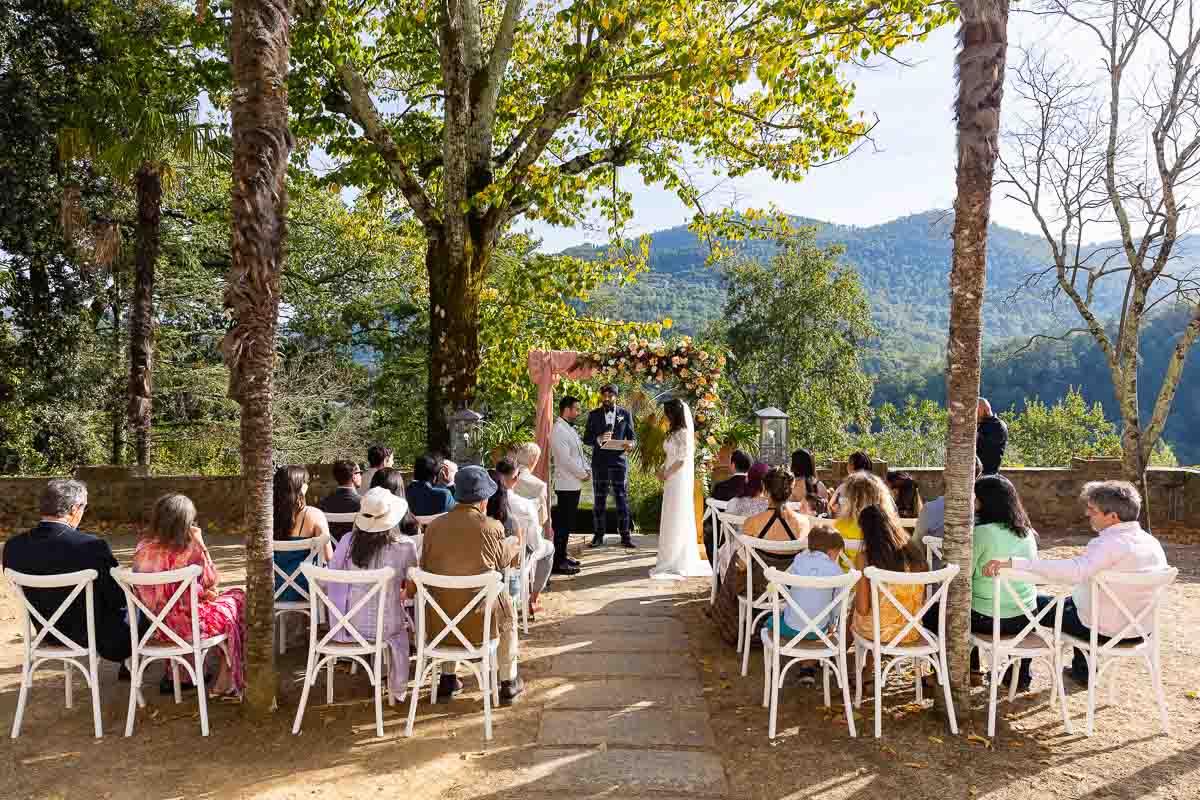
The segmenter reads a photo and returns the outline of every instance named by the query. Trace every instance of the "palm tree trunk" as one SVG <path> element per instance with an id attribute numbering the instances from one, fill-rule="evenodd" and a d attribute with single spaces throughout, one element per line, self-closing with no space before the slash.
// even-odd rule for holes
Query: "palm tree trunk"
<path id="1" fill-rule="evenodd" d="M 130 322 L 130 367 L 128 389 L 128 420 L 135 437 L 137 464 L 141 467 L 148 467 L 150 455 L 152 393 L 151 388 L 154 330 L 153 309 L 153 295 L 156 263 L 159 251 L 162 192 L 161 175 L 157 165 L 147 161 L 139 169 L 135 178 L 138 210 L 136 237 L 135 280 Z"/>
<path id="2" fill-rule="evenodd" d="M 235 324 L 223 341 L 223 352 L 230 371 L 231 394 L 241 405 L 241 449 L 243 474 L 248 486 L 246 550 L 247 595 L 245 648 L 247 688 L 243 707 L 251 717 L 262 718 L 274 711 L 277 684 L 273 649 L 272 500 L 272 386 L 281 274 L 285 256 L 287 203 L 286 169 L 293 140 L 287 126 L 287 79 L 290 42 L 289 7 L 286 0 L 235 0 L 233 5 L 230 57 L 233 74 L 232 132 L 233 144 L 232 221 L 232 260 L 225 297 L 226 306 L 234 310 Z"/>
<path id="3" fill-rule="evenodd" d="M 1008 7 L 1006 0 L 959 0 L 960 24 L 957 62 L 958 94 L 956 105 L 958 155 L 950 298 L 950 316 L 947 349 L 947 402 L 949 421 L 946 451 L 945 561 L 958 565 L 961 571 L 951 588 L 948 611 L 948 646 L 952 688 L 957 712 L 967 718 L 969 710 L 969 638 L 972 570 L 973 490 L 978 395 L 980 382 L 981 322 L 986 273 L 986 247 L 1006 56 Z"/>

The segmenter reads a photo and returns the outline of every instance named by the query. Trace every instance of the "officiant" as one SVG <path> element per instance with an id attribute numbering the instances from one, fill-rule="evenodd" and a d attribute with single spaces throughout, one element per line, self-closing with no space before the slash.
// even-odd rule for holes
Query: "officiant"
<path id="1" fill-rule="evenodd" d="M 632 522 L 627 493 L 628 473 L 627 452 L 633 448 L 636 442 L 634 419 L 628 410 L 617 405 L 618 392 L 614 384 L 605 384 L 600 390 L 602 406 L 589 412 L 583 443 L 592 447 L 591 467 L 594 498 L 592 547 L 602 546 L 606 532 L 607 495 L 611 492 L 616 505 L 618 534 L 624 547 L 635 548 L 631 538 Z"/>

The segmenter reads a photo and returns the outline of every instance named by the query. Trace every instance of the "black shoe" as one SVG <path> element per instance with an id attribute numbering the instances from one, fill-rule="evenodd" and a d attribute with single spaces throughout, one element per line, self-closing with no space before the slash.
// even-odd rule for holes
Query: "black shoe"
<path id="1" fill-rule="evenodd" d="M 118 680 L 121 682 L 129 682 L 131 679 L 131 675 L 127 667 L 123 664 L 121 664 L 118 673 Z"/>
<path id="2" fill-rule="evenodd" d="M 552 574 L 557 575 L 566 575 L 570 576 L 580 574 L 580 568 L 576 566 L 573 566 L 566 562 L 562 563 L 554 566 L 552 570 Z"/>
<path id="3" fill-rule="evenodd" d="M 621 543 L 622 546 L 629 549 L 636 549 L 636 545 L 632 542 L 631 538 L 627 536 L 622 538 Z"/>
<path id="4" fill-rule="evenodd" d="M 455 675 L 447 675 L 443 674 L 439 679 L 438 690 L 438 695 L 439 699 L 444 698 L 448 699 L 458 695 L 463 691 L 464 687 L 462 680 Z"/>
<path id="5" fill-rule="evenodd" d="M 499 690 L 499 694 L 501 705 L 511 705 L 516 697 L 522 693 L 525 689 L 525 685 L 523 680 L 519 675 L 510 681 L 502 681 Z"/>
<path id="6" fill-rule="evenodd" d="M 589 547 L 594 548 L 600 547 L 604 545 L 604 540 L 603 535 L 599 537 L 594 537 L 589 544 Z"/>
<path id="7" fill-rule="evenodd" d="M 1080 671 L 1073 668 L 1068 668 L 1063 671 L 1063 679 L 1068 679 L 1080 686 L 1086 688 L 1089 683 L 1089 675 L 1087 671 Z"/>
<path id="8" fill-rule="evenodd" d="M 581 567 L 581 561 L 568 556 L 564 558 L 564 562 L 569 565 L 573 567 Z"/>
<path id="9" fill-rule="evenodd" d="M 160 681 L 159 686 L 160 695 L 166 696 L 174 693 L 173 679 L 169 668 Z M 181 691 L 195 691 L 196 685 L 184 676 L 181 676 L 180 685 Z M 215 679 L 215 675 L 205 674 L 204 678 L 206 686 L 211 686 Z"/>

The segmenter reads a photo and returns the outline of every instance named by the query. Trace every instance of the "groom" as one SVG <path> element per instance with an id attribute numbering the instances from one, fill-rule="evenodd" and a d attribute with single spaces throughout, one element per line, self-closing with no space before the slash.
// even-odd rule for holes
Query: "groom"
<path id="1" fill-rule="evenodd" d="M 605 384 L 600 390 L 602 405 L 589 413 L 583 442 L 593 448 L 591 466 L 594 499 L 592 548 L 602 545 L 606 531 L 606 507 L 608 491 L 612 492 L 617 507 L 618 529 L 622 545 L 628 548 L 635 548 L 631 538 L 632 521 L 627 498 L 627 480 L 628 468 L 626 452 L 634 447 L 636 437 L 633 418 L 628 410 L 616 405 L 617 389 L 613 384 Z M 606 449 L 601 446 L 612 439 L 622 443 L 621 449 Z"/>

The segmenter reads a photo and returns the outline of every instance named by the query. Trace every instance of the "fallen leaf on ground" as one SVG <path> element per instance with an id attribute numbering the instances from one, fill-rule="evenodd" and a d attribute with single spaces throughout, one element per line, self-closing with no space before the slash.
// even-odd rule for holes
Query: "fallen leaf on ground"
<path id="1" fill-rule="evenodd" d="M 942 739 L 938 737 L 934 736 L 929 736 L 928 738 L 930 742 L 935 743 L 940 745 L 944 743 Z"/>
<path id="2" fill-rule="evenodd" d="M 902 765 L 904 766 L 917 769 L 927 769 L 929 765 L 928 762 L 907 762 Z"/>
<path id="3" fill-rule="evenodd" d="M 991 747 L 991 741 L 985 737 L 975 734 L 970 734 L 967 738 L 968 743 L 980 744 L 989 748 Z"/>
<path id="4" fill-rule="evenodd" d="M 1185 692 L 1185 696 L 1191 699 L 1200 699 L 1200 691 L 1196 690 L 1189 690 Z"/>

